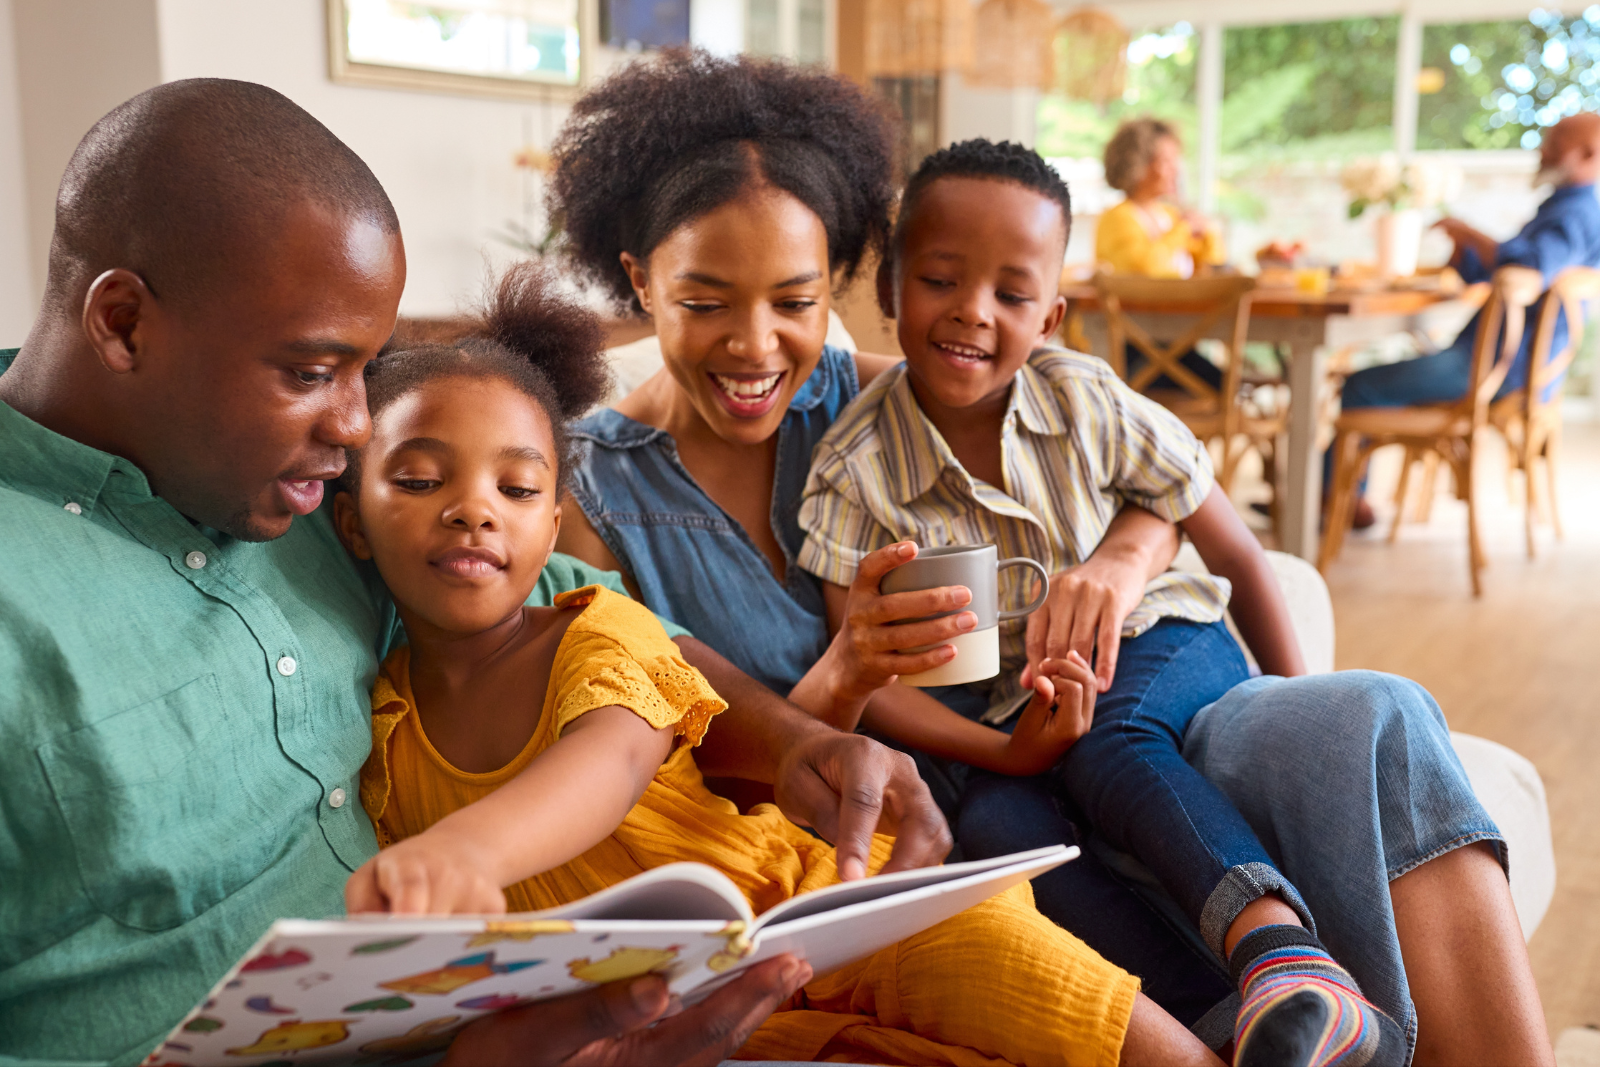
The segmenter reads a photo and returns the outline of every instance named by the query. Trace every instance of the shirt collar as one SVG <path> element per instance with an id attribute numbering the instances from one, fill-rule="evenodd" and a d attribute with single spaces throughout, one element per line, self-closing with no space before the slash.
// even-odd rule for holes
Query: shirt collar
<path id="1" fill-rule="evenodd" d="M 929 421 L 912 393 L 907 365 L 903 364 L 887 373 L 899 376 L 889 385 L 879 418 L 879 436 L 883 444 L 892 487 L 901 505 L 908 505 L 927 492 L 947 469 L 952 469 L 970 483 L 970 477 L 961 465 L 936 427 Z M 1041 435 L 1063 435 L 1071 430 L 1064 414 L 1052 400 L 1053 391 L 1047 378 L 1032 365 L 1032 357 L 1016 374 L 1003 425 L 1012 426 L 1019 422 L 1029 432 Z"/>
<path id="2" fill-rule="evenodd" d="M 85 514 L 91 514 L 106 488 L 107 481 L 115 475 L 119 478 L 118 490 L 150 495 L 144 473 L 125 459 L 94 448 L 51 431 L 7 405 L 0 402 L 0 450 L 7 458 L 0 470 L 0 484 L 61 506 L 75 502 Z M 15 358 L 16 350 L 0 351 L 0 375 L 9 369 Z"/>

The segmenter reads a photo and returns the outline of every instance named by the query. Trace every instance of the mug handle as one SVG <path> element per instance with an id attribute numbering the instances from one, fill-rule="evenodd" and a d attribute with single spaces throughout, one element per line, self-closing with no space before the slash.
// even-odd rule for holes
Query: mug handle
<path id="1" fill-rule="evenodd" d="M 1042 605 L 1048 595 L 1050 586 L 1050 578 L 1044 566 L 1031 558 L 1017 557 L 998 561 L 997 572 L 1009 566 L 1019 565 L 1030 567 L 1038 574 L 1042 587 L 1038 595 L 1031 603 L 1020 609 L 999 612 L 998 620 L 1003 621 L 1021 618 L 1030 614 Z"/>

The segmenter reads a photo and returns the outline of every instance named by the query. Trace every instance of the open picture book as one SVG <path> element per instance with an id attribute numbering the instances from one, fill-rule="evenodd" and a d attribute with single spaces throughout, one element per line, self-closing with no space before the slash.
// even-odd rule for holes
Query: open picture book
<path id="1" fill-rule="evenodd" d="M 278 920 L 146 1060 L 146 1065 L 243 1065 L 275 1062 L 383 1064 L 427 1063 L 441 1056 L 456 1032 L 478 1016 L 653 972 L 668 978 L 671 990 L 691 1004 L 754 963 L 787 952 L 808 960 L 819 976 L 882 949 L 1076 857 L 1079 849 L 1056 846 L 990 859 L 905 871 L 842 883 L 789 899 L 755 918 L 739 889 L 719 871 L 698 863 L 668 864 L 569 905 L 541 912 L 484 917 L 361 916 L 334 920 Z"/>

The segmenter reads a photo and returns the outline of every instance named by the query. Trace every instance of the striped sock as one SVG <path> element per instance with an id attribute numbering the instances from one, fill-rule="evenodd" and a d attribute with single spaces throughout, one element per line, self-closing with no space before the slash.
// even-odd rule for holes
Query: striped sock
<path id="1" fill-rule="evenodd" d="M 1234 1067 L 1404 1067 L 1408 1045 L 1398 1024 L 1363 998 L 1355 978 L 1335 962 L 1315 936 L 1297 925 L 1271 925 L 1254 930 L 1238 942 L 1228 962 L 1243 999 L 1236 1025 Z"/>

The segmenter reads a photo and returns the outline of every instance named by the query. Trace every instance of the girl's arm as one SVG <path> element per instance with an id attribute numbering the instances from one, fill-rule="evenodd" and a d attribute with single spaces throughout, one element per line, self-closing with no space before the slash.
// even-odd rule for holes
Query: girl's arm
<path id="1" fill-rule="evenodd" d="M 346 890 L 347 910 L 405 913 L 504 913 L 503 887 L 560 865 L 584 853 L 616 830 L 669 754 L 674 732 L 669 728 L 656 729 L 634 712 L 616 705 L 592 710 L 569 724 L 560 739 L 532 760 L 520 774 L 490 795 L 440 820 L 426 831 L 386 849 L 351 875 Z"/>
<path id="2" fill-rule="evenodd" d="M 1178 524 L 1191 539 L 1210 572 L 1231 581 L 1233 589 L 1229 611 L 1264 674 L 1292 677 L 1307 673 L 1291 622 L 1288 607 L 1271 566 L 1256 537 L 1247 528 L 1220 487 L 1214 486 L 1198 510 Z"/>

